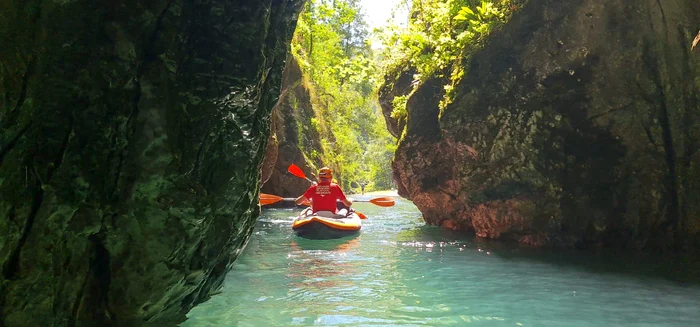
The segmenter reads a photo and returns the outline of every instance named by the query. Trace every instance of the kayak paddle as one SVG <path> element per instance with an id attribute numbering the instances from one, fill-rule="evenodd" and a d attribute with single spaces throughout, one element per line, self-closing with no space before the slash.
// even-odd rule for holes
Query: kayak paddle
<path id="1" fill-rule="evenodd" d="M 298 166 L 294 164 L 290 164 L 290 165 L 288 168 L 288 172 L 292 173 L 291 174 L 301 178 L 305 179 L 311 183 L 313 183 L 313 181 L 308 178 L 304 173 Z"/>
<path id="2" fill-rule="evenodd" d="M 380 206 L 385 207 L 389 207 L 394 206 L 395 202 L 394 198 L 389 196 L 385 196 L 387 197 L 380 197 L 367 200 L 358 200 L 354 199 L 353 202 L 367 202 Z"/>
<path id="3" fill-rule="evenodd" d="M 353 200 L 353 202 L 369 202 L 379 206 L 386 207 L 394 206 L 395 202 L 394 197 L 386 197 L 381 197 L 368 200 Z M 294 164 L 290 164 L 288 168 L 288 172 L 300 178 L 306 179 L 310 182 L 313 183 L 303 172 L 298 166 Z"/>
<path id="4" fill-rule="evenodd" d="M 260 205 L 266 205 L 273 204 L 280 201 L 295 201 L 295 198 L 285 198 L 274 195 L 262 193 L 260 195 Z M 367 202 L 372 203 L 379 206 L 385 207 L 389 207 L 395 205 L 395 201 L 393 197 L 380 197 L 367 200 L 353 200 L 353 202 Z"/>
<path id="5" fill-rule="evenodd" d="M 285 198 L 274 195 L 269 194 L 261 193 L 259 199 L 260 206 L 261 205 L 266 205 L 273 204 L 280 201 L 293 201 L 297 199 L 293 198 Z M 361 212 L 355 211 L 355 212 L 360 218 L 361 219 L 367 219 L 367 216 Z M 311 203 L 308 201 L 304 201 L 301 205 L 311 206 Z"/>
<path id="6" fill-rule="evenodd" d="M 260 193 L 259 201 L 260 205 L 267 205 L 276 203 L 280 201 L 294 201 L 297 199 L 293 198 L 284 198 L 274 195 L 262 193 Z M 302 203 L 302 205 L 306 205 L 308 206 L 312 204 L 308 201 L 306 201 Z"/>
<path id="7" fill-rule="evenodd" d="M 296 199 L 291 198 L 284 198 L 274 195 L 262 193 L 260 193 L 259 200 L 259 204 L 262 205 L 266 205 L 273 204 L 280 201 L 292 201 Z"/>
<path id="8" fill-rule="evenodd" d="M 379 206 L 385 207 L 389 207 L 395 205 L 395 201 L 393 197 L 381 197 L 368 200 L 355 200 L 352 202 L 369 202 Z M 260 204 L 262 205 L 275 203 L 282 200 L 296 200 L 294 199 L 287 199 L 272 195 L 264 194 L 260 194 Z M 295 176 L 305 179 L 311 183 L 314 183 L 304 173 L 298 166 L 292 163 L 288 168 L 288 172 Z M 367 216 L 360 212 L 356 211 L 354 212 L 362 219 L 367 219 Z M 311 205 L 306 203 L 305 201 L 304 205 Z"/>

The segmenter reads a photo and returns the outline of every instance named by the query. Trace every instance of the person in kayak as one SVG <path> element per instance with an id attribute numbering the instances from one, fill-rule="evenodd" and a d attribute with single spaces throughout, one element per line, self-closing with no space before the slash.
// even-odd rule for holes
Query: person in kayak
<path id="1" fill-rule="evenodd" d="M 320 169 L 318 174 L 319 182 L 314 184 L 306 190 L 306 192 L 295 200 L 295 203 L 299 205 L 306 201 L 311 201 L 313 212 L 328 211 L 337 214 L 347 215 L 353 202 L 347 199 L 340 187 L 336 184 L 332 182 L 332 170 L 326 166 Z M 336 202 L 339 199 L 345 207 L 339 211 Z"/>

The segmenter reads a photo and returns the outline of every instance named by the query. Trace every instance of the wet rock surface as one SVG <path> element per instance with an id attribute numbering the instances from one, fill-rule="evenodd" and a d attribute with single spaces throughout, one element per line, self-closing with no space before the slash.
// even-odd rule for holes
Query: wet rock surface
<path id="1" fill-rule="evenodd" d="M 272 113 L 272 133 L 268 147 L 268 153 L 265 158 L 265 165 L 262 192 L 285 197 L 298 197 L 310 186 L 309 182 L 288 173 L 289 164 L 294 164 L 300 167 L 308 177 L 313 180 L 317 170 L 323 166 L 321 137 L 317 129 L 312 126 L 312 119 L 320 119 L 316 114 L 312 104 L 310 91 L 306 86 L 305 77 L 297 60 L 289 54 L 283 76 L 282 91 L 281 96 Z"/>
<path id="2" fill-rule="evenodd" d="M 270 131 L 269 115 L 277 99 L 287 48 L 303 1 L 139 1 L 107 3 L 81 0 L 3 2 L 0 6 L 0 146 L 0 325 L 8 326 L 176 324 L 195 305 L 209 298 L 221 285 L 225 275 L 248 240 L 259 211 L 257 200 L 262 162 Z"/>

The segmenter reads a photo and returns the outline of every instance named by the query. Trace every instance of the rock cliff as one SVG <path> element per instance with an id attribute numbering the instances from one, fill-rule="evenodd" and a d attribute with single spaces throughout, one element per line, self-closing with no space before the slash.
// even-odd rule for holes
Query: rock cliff
<path id="1" fill-rule="evenodd" d="M 270 114 L 278 94 L 286 54 L 302 1 L 283 0 L 201 1 L 161 0 L 124 2 L 35 0 L 0 2 L 0 199 L 0 326 L 142 325 L 146 322 L 168 326 L 182 320 L 191 307 L 205 300 L 220 287 L 229 268 L 247 242 L 258 214 L 257 198 L 261 166 L 270 129 Z"/>
<path id="2" fill-rule="evenodd" d="M 317 169 L 323 166 L 323 149 L 319 132 L 312 124 L 312 120 L 318 120 L 323 118 L 316 116 L 311 99 L 311 94 L 301 68 L 294 56 L 290 54 L 283 74 L 282 91 L 280 98 L 272 113 L 272 131 L 264 164 L 262 192 L 285 197 L 295 197 L 300 195 L 310 186 L 307 181 L 288 173 L 287 170 L 290 164 L 297 164 L 311 179 Z"/>
<path id="3" fill-rule="evenodd" d="M 443 82 L 433 79 L 422 84 L 408 100 L 405 133 L 398 148 L 393 167 L 400 194 L 413 200 L 428 223 L 473 232 L 482 237 L 512 239 L 535 245 L 585 246 L 596 245 L 636 248 L 675 248 L 689 246 L 700 234 L 700 56 L 691 52 L 692 41 L 700 25 L 700 2 L 689 0 L 655 1 L 531 0 L 501 29 L 493 33 L 485 46 L 464 63 L 468 73 L 458 86 L 456 100 L 441 113 L 438 108 Z M 404 85 L 392 74 L 386 84 Z M 389 90 L 383 94 L 405 94 L 404 90 Z"/>

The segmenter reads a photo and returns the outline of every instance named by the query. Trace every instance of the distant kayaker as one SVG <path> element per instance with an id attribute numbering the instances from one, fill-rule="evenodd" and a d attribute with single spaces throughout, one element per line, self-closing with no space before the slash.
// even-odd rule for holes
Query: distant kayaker
<path id="1" fill-rule="evenodd" d="M 313 212 L 328 211 L 338 214 L 347 214 L 347 209 L 339 211 L 337 210 L 336 201 L 339 200 L 348 208 L 352 205 L 351 201 L 347 199 L 340 187 L 336 184 L 332 182 L 332 170 L 326 166 L 320 169 L 318 174 L 319 182 L 314 184 L 306 190 L 306 192 L 294 201 L 299 205 L 306 201 L 311 201 Z"/>

